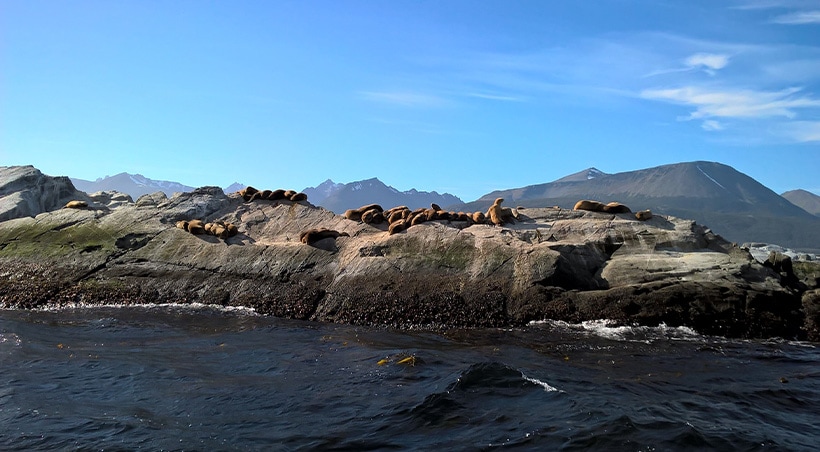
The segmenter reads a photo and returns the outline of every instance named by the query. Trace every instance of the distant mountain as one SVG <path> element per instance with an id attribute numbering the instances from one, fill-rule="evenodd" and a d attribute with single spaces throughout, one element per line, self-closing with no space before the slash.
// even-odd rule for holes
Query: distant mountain
<path id="1" fill-rule="evenodd" d="M 820 250 L 820 219 L 795 205 L 753 179 L 729 166 L 713 162 L 699 161 L 667 165 L 622 173 L 607 174 L 593 168 L 548 183 L 491 192 L 461 207 L 465 210 L 485 210 L 495 198 L 502 197 L 508 206 L 558 206 L 569 209 L 580 199 L 623 202 L 635 210 L 650 209 L 656 213 L 694 219 L 729 240 L 737 242 L 767 242 L 797 249 Z"/>
<path id="2" fill-rule="evenodd" d="M 223 193 L 228 194 L 233 193 L 241 190 L 247 187 L 247 184 L 243 184 L 236 182 L 233 183 L 227 187 L 223 188 Z"/>
<path id="3" fill-rule="evenodd" d="M 316 187 L 311 187 L 305 188 L 302 192 L 308 195 L 308 200 L 315 205 L 319 205 L 327 198 L 343 188 L 345 184 L 333 182 L 331 179 L 328 179 Z"/>
<path id="4" fill-rule="evenodd" d="M 139 174 L 134 175 L 124 172 L 113 176 L 108 176 L 91 181 L 81 179 L 71 178 L 72 182 L 77 189 L 89 193 L 93 193 L 99 191 L 116 191 L 130 195 L 135 201 L 139 196 L 160 191 L 165 192 L 167 196 L 171 196 L 174 192 L 189 192 L 194 190 L 194 187 L 186 186 L 176 182 L 152 180 Z"/>
<path id="5" fill-rule="evenodd" d="M 780 195 L 792 203 L 810 213 L 816 216 L 820 217 L 820 196 L 814 194 L 805 190 L 798 189 L 786 192 Z"/>
<path id="6" fill-rule="evenodd" d="M 123 172 L 114 176 L 108 176 L 91 181 L 75 178 L 70 178 L 73 184 L 77 189 L 90 194 L 100 191 L 116 191 L 130 195 L 135 200 L 145 194 L 154 193 L 160 191 L 164 192 L 169 197 L 178 192 L 190 192 L 197 188 L 181 184 L 177 182 L 169 181 L 154 180 L 139 174 L 131 174 Z M 247 186 L 239 183 L 234 183 L 222 190 L 227 194 L 235 192 Z"/>
<path id="7" fill-rule="evenodd" d="M 343 184 L 335 184 L 329 180 L 315 188 L 316 192 L 311 196 L 310 188 L 303 191 L 308 194 L 308 200 L 312 203 L 337 213 L 343 213 L 348 209 L 357 208 L 367 204 L 376 203 L 388 208 L 401 205 L 405 205 L 413 209 L 423 207 L 429 207 L 432 202 L 444 206 L 463 203 L 463 201 L 451 194 L 440 194 L 434 191 L 430 192 L 418 191 L 414 189 L 407 191 L 401 191 L 386 185 L 377 178 L 365 180 Z"/>

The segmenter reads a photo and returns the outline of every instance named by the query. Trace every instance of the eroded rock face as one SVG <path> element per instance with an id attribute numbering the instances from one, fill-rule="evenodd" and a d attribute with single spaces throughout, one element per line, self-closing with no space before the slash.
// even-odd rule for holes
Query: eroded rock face
<path id="1" fill-rule="evenodd" d="M 0 167 L 0 221 L 23 217 L 32 217 L 42 212 L 52 211 L 61 208 L 70 201 L 77 200 L 91 202 L 90 198 L 83 192 L 76 190 L 68 177 L 53 177 L 45 175 L 32 166 L 14 166 L 10 167 Z"/>
<path id="2" fill-rule="evenodd" d="M 25 308 L 76 303 L 122 303 L 193 302 L 248 306 L 264 314 L 319 321 L 404 327 L 492 327 L 520 325 L 533 320 L 553 319 L 573 322 L 605 318 L 628 324 L 690 326 L 704 333 L 738 337 L 818 338 L 817 298 L 806 283 L 812 270 L 796 264 L 800 279 L 788 277 L 762 265 L 748 253 L 691 221 L 656 214 L 642 222 L 633 215 L 551 209 L 523 209 L 517 223 L 505 227 L 431 220 L 390 236 L 385 225 L 368 225 L 301 202 L 283 200 L 246 203 L 236 194 L 226 195 L 213 186 L 170 197 L 144 195 L 136 203 L 109 210 L 63 209 L 0 222 L 0 306 Z M 177 220 L 234 223 L 240 231 L 226 240 L 210 235 L 194 235 L 174 226 Z M 299 242 L 302 231 L 321 227 L 340 232 L 332 246 L 310 246 Z"/>

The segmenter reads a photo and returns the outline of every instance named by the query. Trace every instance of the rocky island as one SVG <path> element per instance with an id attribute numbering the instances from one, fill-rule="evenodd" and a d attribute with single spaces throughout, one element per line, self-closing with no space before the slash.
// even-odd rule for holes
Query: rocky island
<path id="1" fill-rule="evenodd" d="M 688 326 L 703 334 L 752 338 L 780 337 L 820 341 L 820 262 L 798 260 L 787 265 L 759 262 L 746 249 L 721 238 L 702 224 L 657 213 L 641 220 L 633 213 L 596 212 L 548 207 L 519 210 L 517 220 L 499 225 L 457 220 L 428 221 L 392 234 L 387 225 L 354 221 L 299 198 L 245 200 L 240 193 L 225 194 L 219 187 L 204 187 L 169 197 L 162 193 L 146 194 L 135 201 L 119 193 L 86 194 L 75 189 L 68 178 L 49 177 L 29 167 L 0 167 L 0 307 L 20 309 L 98 304 L 197 303 L 250 307 L 262 314 L 315 321 L 399 327 L 449 328 L 458 327 L 510 327 L 545 319 L 577 322 L 602 318 L 623 324 Z M 236 226 L 233 235 L 191 234 L 177 223 L 191 221 Z M 311 241 L 301 240 L 310 229 L 337 232 Z M 81 201 L 72 208 L 63 207 L 71 201 Z"/>

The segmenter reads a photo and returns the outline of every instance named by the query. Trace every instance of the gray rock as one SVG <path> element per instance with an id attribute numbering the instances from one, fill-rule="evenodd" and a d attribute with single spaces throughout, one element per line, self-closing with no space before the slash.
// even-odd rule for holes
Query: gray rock
<path id="1" fill-rule="evenodd" d="M 76 190 L 68 177 L 51 177 L 43 174 L 37 169 L 32 166 L 13 166 L 9 167 L 0 167 L 0 221 L 23 217 L 32 217 L 42 212 L 52 211 L 61 208 L 68 202 L 72 200 L 79 200 L 91 203 L 91 199 L 84 193 Z"/>

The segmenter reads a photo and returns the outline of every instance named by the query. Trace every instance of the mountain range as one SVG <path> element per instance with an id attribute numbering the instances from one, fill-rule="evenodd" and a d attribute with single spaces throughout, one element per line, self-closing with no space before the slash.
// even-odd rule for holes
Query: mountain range
<path id="1" fill-rule="evenodd" d="M 427 207 L 434 203 L 444 206 L 464 204 L 462 200 L 455 196 L 447 193 L 440 194 L 435 191 L 429 192 L 413 189 L 406 191 L 400 191 L 385 184 L 377 178 L 370 179 L 343 184 L 334 183 L 332 180 L 328 180 L 316 187 L 310 187 L 303 190 L 308 196 L 310 202 L 337 213 L 343 213 L 348 209 L 354 208 L 373 203 L 379 204 L 386 208 L 405 205 L 412 209 Z"/>
<path id="2" fill-rule="evenodd" d="M 337 213 L 371 203 L 378 203 L 385 207 L 406 205 L 412 209 L 436 203 L 450 210 L 485 211 L 496 197 L 504 198 L 504 205 L 528 207 L 558 206 L 570 210 L 579 199 L 622 202 L 635 210 L 649 209 L 658 214 L 694 219 L 729 240 L 737 242 L 762 242 L 815 252 L 820 251 L 820 197 L 804 190 L 795 190 L 779 195 L 748 176 L 729 166 L 714 162 L 698 161 L 672 164 L 621 173 L 609 174 L 595 168 L 589 168 L 547 183 L 494 191 L 468 204 L 452 194 L 412 190 L 400 191 L 375 178 L 347 183 L 336 183 L 329 179 L 317 186 L 303 189 L 310 202 Z M 75 187 L 89 193 L 104 190 L 115 190 L 129 194 L 135 199 L 143 194 L 163 191 L 169 196 L 176 192 L 190 191 L 194 188 L 170 181 L 156 181 L 137 174 L 122 173 L 92 182 L 72 178 Z M 236 183 L 223 189 L 227 193 L 234 192 L 246 186 Z"/>
<path id="3" fill-rule="evenodd" d="M 504 204 L 527 207 L 546 206 L 558 206 L 569 209 L 580 199 L 621 202 L 636 210 L 650 209 L 656 213 L 694 219 L 731 241 L 773 243 L 794 248 L 815 250 L 820 249 L 820 218 L 798 206 L 764 186 L 752 178 L 726 165 L 714 162 L 699 161 L 666 165 L 640 170 L 610 174 L 591 168 L 548 183 L 491 192 L 472 202 L 461 206 L 463 210 L 481 210 L 497 198 L 504 198 Z"/>

